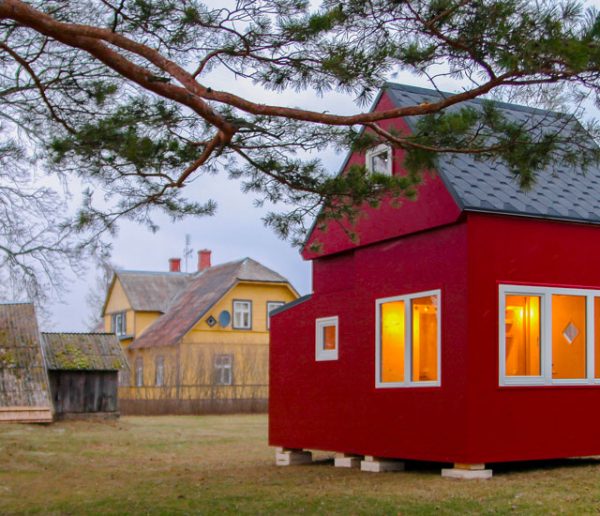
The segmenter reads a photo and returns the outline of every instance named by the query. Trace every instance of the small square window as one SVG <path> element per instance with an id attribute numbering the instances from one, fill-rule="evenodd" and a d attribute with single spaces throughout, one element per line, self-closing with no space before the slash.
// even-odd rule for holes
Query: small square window
<path id="1" fill-rule="evenodd" d="M 316 361 L 338 360 L 338 316 L 322 318 L 316 320 Z"/>
<path id="2" fill-rule="evenodd" d="M 252 301 L 233 301 L 233 329 L 252 329 Z"/>
<path id="3" fill-rule="evenodd" d="M 392 176 L 392 148 L 388 145 L 382 144 L 370 149 L 366 153 L 366 168 L 371 173 L 375 173 Z"/>

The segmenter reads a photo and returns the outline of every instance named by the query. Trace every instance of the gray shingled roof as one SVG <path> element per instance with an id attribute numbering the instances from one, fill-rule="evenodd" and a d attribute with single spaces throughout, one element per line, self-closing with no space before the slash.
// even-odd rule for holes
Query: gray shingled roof
<path id="1" fill-rule="evenodd" d="M 538 177 L 537 184 L 529 191 L 522 191 L 505 164 L 497 162 L 479 160 L 469 155 L 440 155 L 438 159 L 438 173 L 461 208 L 466 210 L 514 214 L 545 218 L 592 222 L 600 222 L 600 167 L 592 167 L 584 174 L 574 168 L 558 164 L 551 170 L 543 171 Z M 499 109 L 508 120 L 529 123 L 534 131 L 536 127 L 551 127 L 555 124 L 565 123 L 559 114 L 517 105 L 497 103 Z M 433 90 L 403 85 L 388 83 L 384 89 L 397 107 L 432 102 L 444 95 Z M 473 100 L 460 105 L 481 106 L 482 100 Z M 405 117 L 406 122 L 413 127 L 417 117 Z"/>
<path id="2" fill-rule="evenodd" d="M 43 358 L 34 306 L 28 302 L 18 304 L 0 304 L 0 407 L 51 407 L 47 375 Z"/>
<path id="3" fill-rule="evenodd" d="M 192 276 L 187 285 L 170 303 L 168 310 L 151 325 L 130 345 L 128 349 L 136 349 L 176 344 L 237 282 L 246 281 L 289 283 L 286 278 L 249 257 L 244 259 L 214 266 Z"/>
<path id="4" fill-rule="evenodd" d="M 118 270 L 114 274 L 119 280 L 133 309 L 137 311 L 153 311 L 166 312 L 172 298 L 186 286 L 192 276 L 191 274 L 184 273 L 162 272 L 132 271 Z"/>
<path id="5" fill-rule="evenodd" d="M 119 341 L 114 334 L 104 333 L 41 333 L 46 365 L 49 370 L 77 370 L 116 371 L 128 368 L 128 364 Z"/>

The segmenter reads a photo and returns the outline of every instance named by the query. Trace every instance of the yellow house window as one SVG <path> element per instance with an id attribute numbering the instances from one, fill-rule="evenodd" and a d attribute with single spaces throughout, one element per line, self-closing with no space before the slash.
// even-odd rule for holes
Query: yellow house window
<path id="1" fill-rule="evenodd" d="M 533 385 L 599 383 L 600 371 L 600 291 L 596 290 L 546 287 L 500 285 L 500 337 L 500 385 Z"/>
<path id="2" fill-rule="evenodd" d="M 233 300 L 233 329 L 252 329 L 252 302 L 248 300 Z"/>
<path id="3" fill-rule="evenodd" d="M 143 375 L 144 377 L 143 364 L 143 358 L 141 357 L 137 357 L 135 363 L 135 383 L 136 387 L 142 387 L 144 384 L 144 380 Z"/>
<path id="4" fill-rule="evenodd" d="M 112 315 L 111 322 L 112 332 L 116 334 L 117 336 L 122 337 L 127 334 L 126 323 L 126 312 L 120 312 Z"/>
<path id="5" fill-rule="evenodd" d="M 440 386 L 440 343 L 441 339 L 440 314 L 440 290 L 381 299 L 376 301 L 376 387 Z"/>
<path id="6" fill-rule="evenodd" d="M 214 356 L 214 383 L 217 385 L 233 385 L 233 354 L 218 354 Z"/>
<path id="7" fill-rule="evenodd" d="M 157 356 L 155 360 L 155 385 L 158 387 L 164 386 L 165 383 L 164 378 L 164 356 Z"/>

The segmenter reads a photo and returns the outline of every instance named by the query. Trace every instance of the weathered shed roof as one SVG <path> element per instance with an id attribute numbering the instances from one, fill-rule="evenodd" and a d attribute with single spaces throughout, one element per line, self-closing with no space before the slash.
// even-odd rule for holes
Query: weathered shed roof
<path id="1" fill-rule="evenodd" d="M 137 311 L 153 311 L 166 312 L 171 299 L 187 285 L 192 275 L 187 273 L 158 272 L 117 270 L 114 277 L 118 278 L 133 309 Z"/>
<path id="2" fill-rule="evenodd" d="M 192 276 L 187 286 L 171 301 L 168 311 L 160 317 L 139 337 L 128 347 L 131 349 L 136 349 L 176 344 L 209 310 L 220 299 L 239 281 L 289 283 L 286 278 L 250 258 L 241 260 L 218 265 L 209 268 Z"/>
<path id="3" fill-rule="evenodd" d="M 479 160 L 471 155 L 441 154 L 438 158 L 438 173 L 461 208 L 467 210 L 530 216 L 534 217 L 600 223 L 600 167 L 590 167 L 585 174 L 580 170 L 560 163 L 540 174 L 537 184 L 530 191 L 523 191 L 504 163 L 488 160 Z M 509 121 L 521 123 L 535 131 L 562 129 L 566 131 L 576 130 L 583 132 L 577 122 L 558 113 L 511 104 L 498 102 L 496 106 Z M 448 94 L 427 89 L 397 84 L 389 83 L 383 88 L 397 107 L 433 102 Z M 471 100 L 453 108 L 458 109 L 462 106 L 481 108 L 483 100 Z M 419 117 L 405 117 L 406 122 L 413 128 Z"/>
<path id="4" fill-rule="evenodd" d="M 42 333 L 42 340 L 47 368 L 51 370 L 77 370 L 116 371 L 128 368 L 128 364 L 119 341 L 114 334 L 104 333 Z"/>
<path id="5" fill-rule="evenodd" d="M 13 407 L 43 407 L 49 411 L 51 406 L 47 374 L 45 368 L 34 306 L 29 302 L 19 304 L 0 304 L 0 409 L 9 409 Z"/>

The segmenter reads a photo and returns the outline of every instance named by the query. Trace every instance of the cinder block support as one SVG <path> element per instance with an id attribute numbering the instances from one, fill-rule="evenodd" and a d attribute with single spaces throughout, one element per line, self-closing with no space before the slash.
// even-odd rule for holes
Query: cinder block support
<path id="1" fill-rule="evenodd" d="M 485 469 L 485 464 L 469 464 L 455 463 L 453 468 L 443 468 L 441 473 L 442 477 L 469 480 L 484 480 L 492 478 L 493 472 L 491 469 Z"/>
<path id="2" fill-rule="evenodd" d="M 375 473 L 393 471 L 405 471 L 405 463 L 402 461 L 390 459 L 381 458 L 377 458 L 372 456 L 365 456 L 365 458 L 360 465 L 361 471 L 373 472 Z"/>
<path id="3" fill-rule="evenodd" d="M 362 456 L 355 455 L 342 453 L 337 453 L 334 459 L 334 466 L 344 468 L 359 468 L 361 462 Z"/>
<path id="4" fill-rule="evenodd" d="M 312 453 L 309 451 L 305 451 L 301 449 L 295 449 L 281 448 L 281 447 L 276 449 L 276 466 L 288 466 L 305 464 L 312 463 Z"/>

